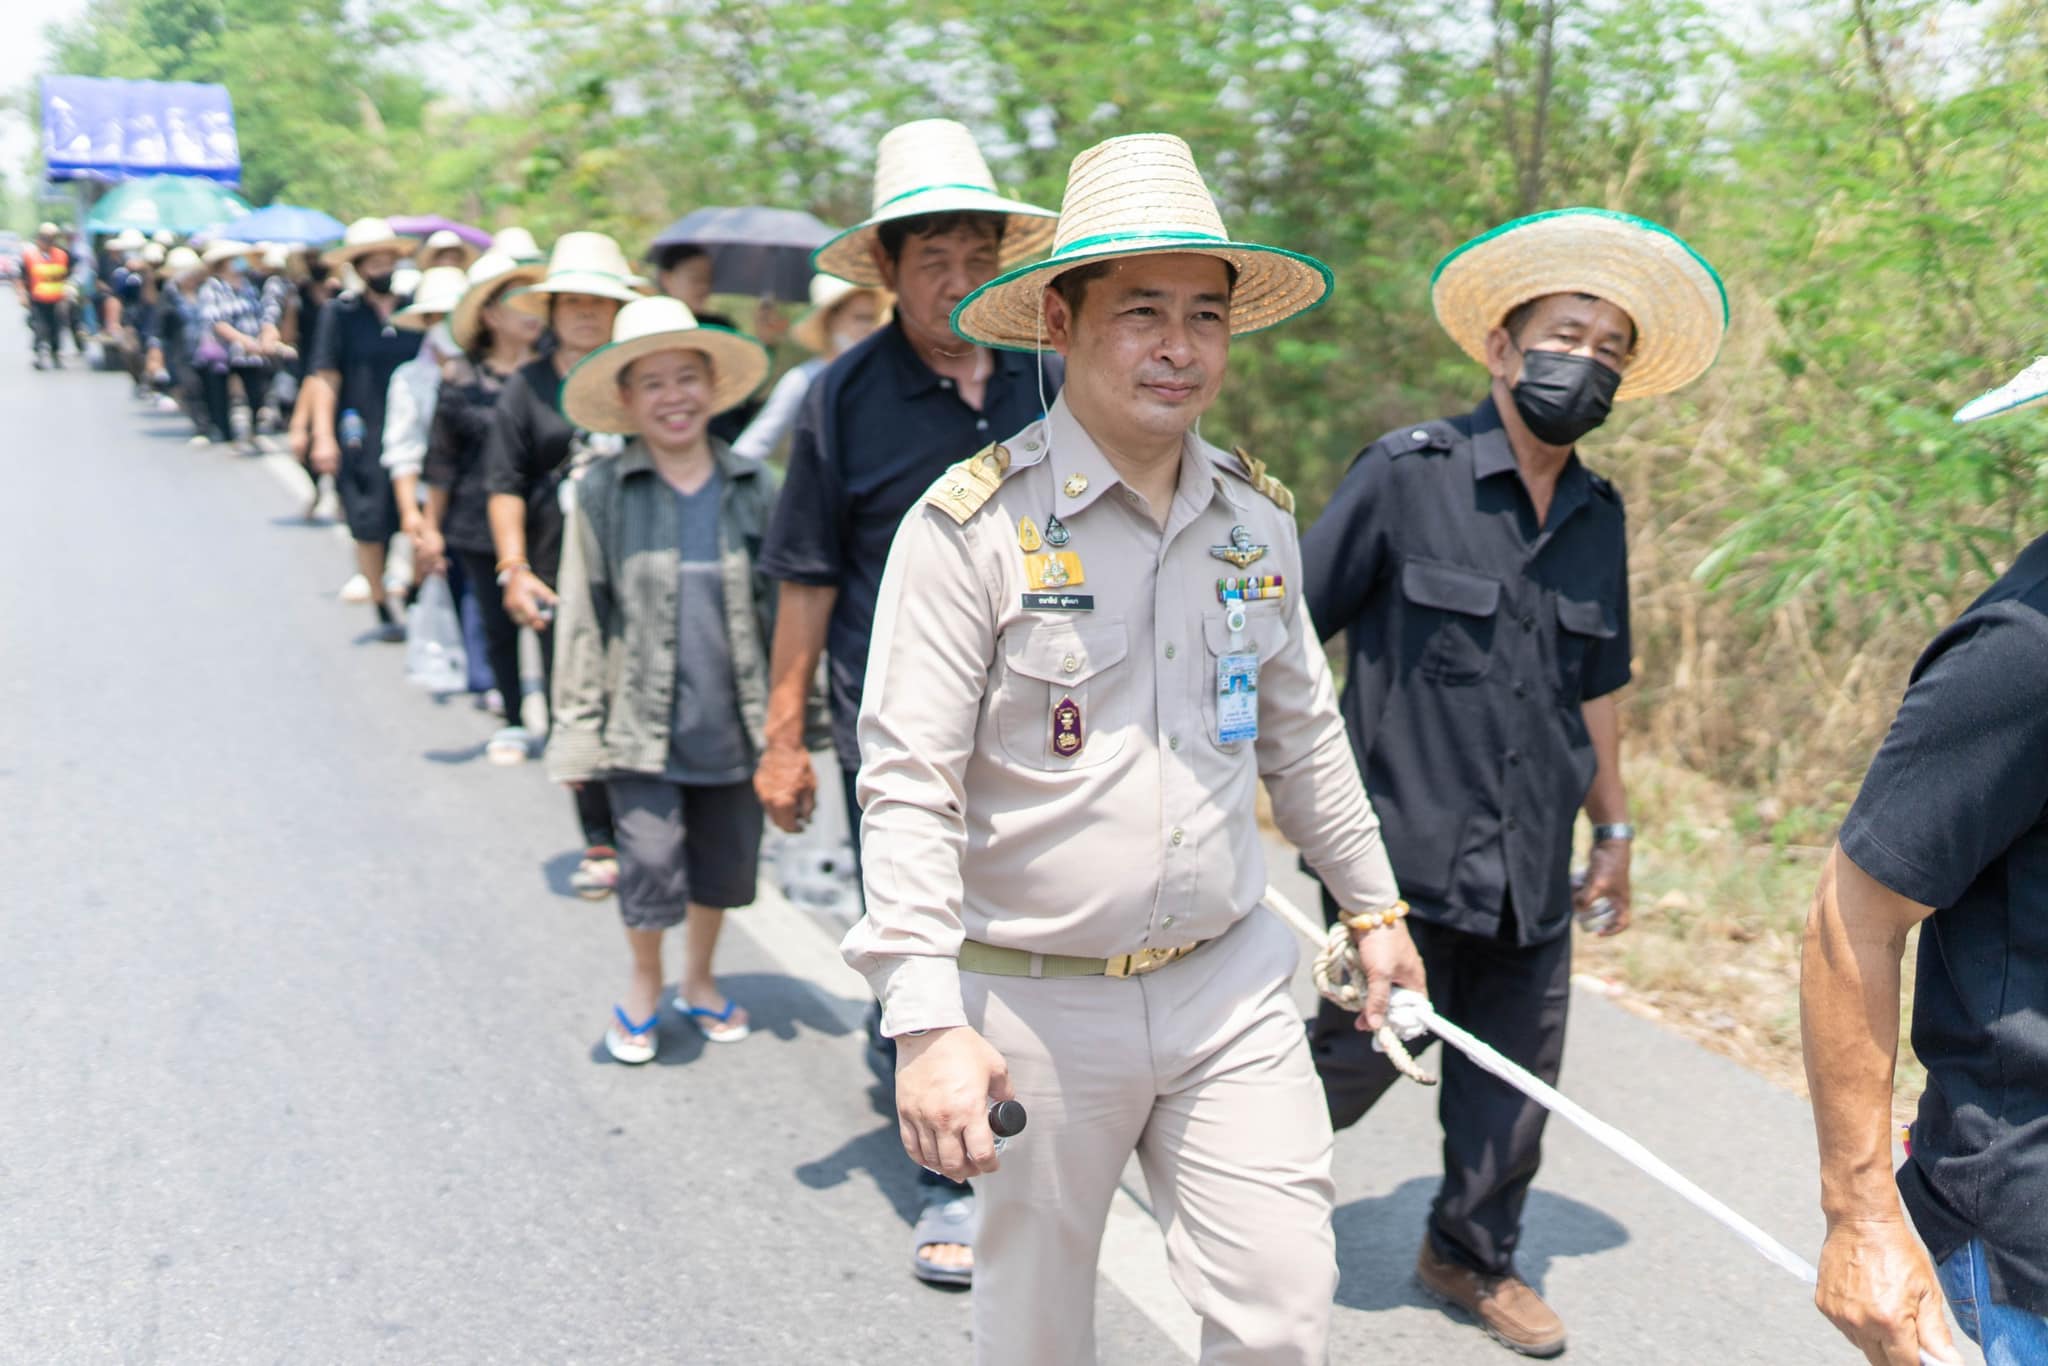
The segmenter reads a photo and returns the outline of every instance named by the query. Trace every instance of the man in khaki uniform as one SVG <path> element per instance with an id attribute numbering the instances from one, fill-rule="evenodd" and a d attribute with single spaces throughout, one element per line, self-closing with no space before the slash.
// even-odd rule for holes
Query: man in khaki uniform
<path id="1" fill-rule="evenodd" d="M 1278 822 L 1351 912 L 1389 912 L 1398 895 L 1301 596 L 1291 496 L 1253 460 L 1208 445 L 1192 429 L 1221 387 L 1231 334 L 1267 327 L 1315 304 L 1330 287 L 1326 268 L 1288 252 L 1229 241 L 1185 143 L 1149 134 L 1101 143 L 1074 161 L 1053 257 L 984 286 L 954 313 L 955 330 L 980 345 L 1036 350 L 1042 337 L 1068 359 L 1067 387 L 1046 418 L 942 476 L 897 534 L 882 585 L 860 724 L 867 913 L 844 946 L 884 1004 L 884 1032 L 898 1040 L 898 1109 L 906 1151 L 955 1178 L 986 1173 L 974 1295 L 977 1360 L 1035 1366 L 1092 1361 L 1095 1266 L 1108 1205 L 1133 1150 L 1143 1163 L 1177 1283 L 1202 1318 L 1205 1363 L 1321 1363 L 1335 1283 L 1328 1115 L 1288 990 L 1298 951 L 1289 929 L 1259 906 L 1266 881 L 1254 800 L 1263 778 Z M 1365 1022 L 1378 1024 L 1391 983 L 1419 987 L 1424 974 L 1404 926 L 1358 934 L 1372 986 Z M 985 1107 L 1014 1095 L 1031 1120 L 998 1167 Z"/>

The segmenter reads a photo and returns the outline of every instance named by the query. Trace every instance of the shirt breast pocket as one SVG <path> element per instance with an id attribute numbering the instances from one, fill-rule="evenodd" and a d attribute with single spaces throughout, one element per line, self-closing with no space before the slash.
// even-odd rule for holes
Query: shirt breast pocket
<path id="1" fill-rule="evenodd" d="M 1250 747 L 1246 741 L 1221 742 L 1218 712 L 1218 666 L 1226 655 L 1239 652 L 1255 653 L 1262 669 L 1283 648 L 1287 637 L 1287 624 L 1280 601 L 1246 604 L 1246 622 L 1241 644 L 1233 646 L 1227 622 L 1222 616 L 1213 614 L 1203 617 L 1203 631 L 1207 654 L 1207 671 L 1202 682 L 1204 698 L 1204 726 L 1210 745 L 1225 754 L 1236 754 Z M 1261 726 L 1266 722 L 1261 709 Z"/>
<path id="2" fill-rule="evenodd" d="M 1559 699 L 1561 703 L 1576 703 L 1582 700 L 1583 692 L 1582 676 L 1587 656 L 1598 643 L 1613 639 L 1617 634 L 1617 629 L 1600 602 L 1576 600 L 1559 595 L 1556 600 L 1557 615 L 1561 629 L 1558 638 L 1559 674 Z"/>
<path id="3" fill-rule="evenodd" d="M 1468 685 L 1481 681 L 1489 671 L 1501 592 L 1499 580 L 1457 566 L 1412 558 L 1402 566 L 1401 590 L 1412 611 L 1415 631 L 1411 639 L 1421 642 L 1417 667 L 1426 681 L 1447 685 Z"/>
<path id="4" fill-rule="evenodd" d="M 1034 770 L 1057 771 L 1092 768 L 1114 758 L 1124 746 L 1135 717 L 1127 657 L 1127 634 L 1122 621 L 1038 621 L 1016 624 L 1002 636 L 1003 667 L 1002 688 L 992 703 L 1000 745 L 1009 758 Z"/>

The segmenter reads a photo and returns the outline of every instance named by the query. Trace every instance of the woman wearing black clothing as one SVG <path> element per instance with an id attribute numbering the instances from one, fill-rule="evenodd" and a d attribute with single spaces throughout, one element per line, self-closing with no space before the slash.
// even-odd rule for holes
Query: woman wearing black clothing
<path id="1" fill-rule="evenodd" d="M 568 484 L 582 464 L 622 444 L 615 437 L 596 442 L 560 414 L 558 400 L 564 377 L 591 351 L 609 342 L 617 309 L 639 296 L 638 284 L 615 240 L 600 233 L 572 232 L 558 240 L 542 280 L 506 297 L 505 307 L 547 320 L 553 351 L 513 371 L 498 394 L 482 460 L 487 515 L 495 553 L 494 578 L 503 590 L 503 608 L 515 621 L 538 632 L 544 675 L 552 682 L 554 585 L 559 570 Z M 612 894 L 620 870 L 613 842 L 611 809 L 602 784 L 592 782 L 573 789 L 587 850 L 571 880 L 580 894 L 595 900 Z"/>
<path id="2" fill-rule="evenodd" d="M 540 319 L 504 306 L 505 294 L 539 280 L 539 266 L 521 266 L 508 257 L 492 253 L 481 257 L 469 270 L 470 288 L 447 321 L 464 357 L 445 367 L 422 473 L 428 491 L 415 549 L 422 572 L 430 572 L 451 556 L 475 591 L 487 643 L 488 661 L 505 727 L 492 737 L 485 752 L 494 763 L 517 764 L 529 758 L 530 741 L 521 723 L 520 626 L 506 612 L 496 584 L 495 555 L 486 509 L 488 497 L 483 478 L 483 454 L 499 394 L 512 374 L 532 359 L 544 324 Z"/>

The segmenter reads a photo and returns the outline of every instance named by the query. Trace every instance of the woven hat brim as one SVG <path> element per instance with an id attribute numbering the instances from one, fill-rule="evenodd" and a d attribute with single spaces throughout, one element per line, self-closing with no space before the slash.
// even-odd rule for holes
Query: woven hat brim
<path id="1" fill-rule="evenodd" d="M 643 356 L 667 350 L 695 350 L 711 356 L 715 375 L 711 416 L 724 412 L 744 402 L 764 381 L 770 366 L 768 354 L 758 342 L 717 326 L 698 327 L 654 334 L 597 348 L 577 364 L 564 382 L 559 403 L 563 414 L 574 424 L 594 432 L 632 435 L 639 431 L 618 395 L 617 377 L 624 368 Z"/>
<path id="2" fill-rule="evenodd" d="M 1953 420 L 1957 423 L 1971 423 L 2039 406 L 2048 401 L 2048 357 L 2040 357 L 2007 383 L 1972 400 L 1956 412 Z"/>
<path id="3" fill-rule="evenodd" d="M 1440 324 L 1471 358 L 1485 364 L 1485 338 L 1514 308 L 1533 299 L 1559 293 L 1584 293 L 1611 302 L 1628 313 L 1637 328 L 1638 346 L 1616 394 L 1617 401 L 1644 398 L 1679 390 L 1709 369 L 1717 355 L 1730 318 L 1725 288 L 1714 269 L 1679 236 L 1650 221 L 1607 210 L 1569 209 L 1520 219 L 1462 245 L 1439 264 L 1432 280 L 1432 302 Z"/>
<path id="4" fill-rule="evenodd" d="M 887 291 L 878 286 L 863 286 L 860 290 L 849 293 L 825 308 L 809 310 L 792 328 L 789 335 L 807 350 L 815 354 L 823 354 L 830 342 L 825 329 L 829 316 L 864 291 L 876 298 L 882 320 L 886 322 L 890 309 Z"/>
<path id="5" fill-rule="evenodd" d="M 508 291 L 526 288 L 545 277 L 545 265 L 535 263 L 516 267 L 470 288 L 449 316 L 450 331 L 458 345 L 466 351 L 475 345 L 481 322 L 481 310 L 493 300 L 504 297 Z"/>
<path id="6" fill-rule="evenodd" d="M 1043 289 L 1063 273 L 1095 262 L 1151 255 L 1196 254 L 1222 259 L 1236 268 L 1238 276 L 1231 303 L 1231 336 L 1256 333 L 1321 306 L 1334 286 L 1334 275 L 1323 262 L 1299 253 L 1262 244 L 1136 235 L 1126 240 L 1071 253 L 1013 271 L 988 283 L 962 301 L 951 316 L 953 330 L 966 340 L 998 349 L 1033 352 L 1045 349 L 1041 314 Z"/>
<path id="7" fill-rule="evenodd" d="M 391 317 L 392 325 L 403 330 L 424 332 L 431 329 L 432 323 L 427 320 L 435 315 L 431 308 L 423 308 L 417 301 L 397 311 Z M 439 315 L 444 319 L 452 315 L 452 307 Z"/>
<path id="8" fill-rule="evenodd" d="M 609 299 L 625 304 L 646 296 L 637 286 L 647 283 L 639 277 L 622 277 L 590 272 L 566 272 L 543 278 L 507 299 L 507 304 L 531 315 L 544 316 L 547 311 L 547 296 L 559 294 L 580 294 Z"/>
<path id="9" fill-rule="evenodd" d="M 392 237 L 353 245 L 346 245 L 330 249 L 321 258 L 324 264 L 335 266 L 351 263 L 362 256 L 379 252 L 390 251 L 404 258 L 419 246 L 418 238 Z"/>
<path id="10" fill-rule="evenodd" d="M 869 288 L 884 288 L 884 282 L 873 262 L 871 246 L 882 223 L 935 214 L 973 212 L 1006 216 L 1000 255 L 1000 269 L 1008 270 L 1043 253 L 1050 246 L 1057 224 L 1057 212 L 974 188 L 939 187 L 901 197 L 870 218 L 831 239 L 811 254 L 812 269 Z"/>

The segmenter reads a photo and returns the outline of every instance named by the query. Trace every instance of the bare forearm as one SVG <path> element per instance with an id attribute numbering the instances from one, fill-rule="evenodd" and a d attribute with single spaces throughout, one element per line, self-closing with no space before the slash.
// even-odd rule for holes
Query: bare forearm
<path id="1" fill-rule="evenodd" d="M 391 480 L 394 496 L 402 526 L 410 526 L 419 516 L 418 488 L 420 476 L 417 471 L 406 470 L 392 473 Z"/>
<path id="2" fill-rule="evenodd" d="M 775 635 L 772 643 L 770 688 L 764 734 L 769 748 L 803 748 L 807 703 L 825 645 L 828 627 L 838 591 L 835 587 L 785 583 L 780 586 Z"/>
<path id="3" fill-rule="evenodd" d="M 339 372 L 331 371 L 319 371 L 307 377 L 301 398 L 309 403 L 309 421 L 313 432 L 333 432 L 335 427 Z"/>
<path id="4" fill-rule="evenodd" d="M 524 562 L 526 558 L 525 516 L 526 508 L 524 500 L 515 495 L 498 493 L 490 495 L 487 505 L 487 515 L 498 560 L 502 564 L 509 562 Z"/>
<path id="5" fill-rule="evenodd" d="M 1595 824 L 1624 824 L 1629 820 L 1626 790 L 1622 772 L 1619 715 L 1614 694 L 1583 703 L 1583 716 L 1594 748 L 1597 765 L 1595 776 L 1585 802 L 1586 815 Z"/>
<path id="6" fill-rule="evenodd" d="M 438 532 L 445 524 L 446 515 L 451 502 L 451 494 L 450 490 L 429 484 L 424 512 L 427 525 Z"/>
<path id="7" fill-rule="evenodd" d="M 1909 927 L 1929 912 L 1879 885 L 1836 848 L 1826 864 L 1805 932 L 1800 1000 L 1803 1049 L 1820 1150 L 1824 1211 L 1831 1222 L 1898 1218 L 1901 1210 L 1891 1171 L 1891 1104 L 1898 1038 L 1902 951 Z"/>

